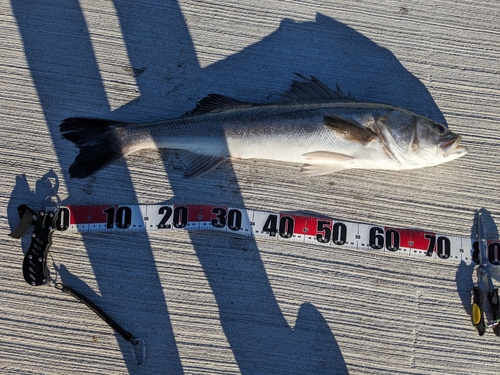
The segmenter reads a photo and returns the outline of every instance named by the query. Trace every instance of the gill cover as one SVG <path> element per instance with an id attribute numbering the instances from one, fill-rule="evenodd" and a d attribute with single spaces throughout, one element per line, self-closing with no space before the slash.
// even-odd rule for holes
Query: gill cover
<path id="1" fill-rule="evenodd" d="M 411 156 L 418 150 L 419 146 L 417 127 L 417 120 L 415 116 L 409 112 L 399 109 L 390 110 L 385 114 L 376 120 L 376 125 L 378 132 L 382 135 L 381 139 L 388 153 L 402 164 L 408 167 L 413 165 L 417 162 Z"/>

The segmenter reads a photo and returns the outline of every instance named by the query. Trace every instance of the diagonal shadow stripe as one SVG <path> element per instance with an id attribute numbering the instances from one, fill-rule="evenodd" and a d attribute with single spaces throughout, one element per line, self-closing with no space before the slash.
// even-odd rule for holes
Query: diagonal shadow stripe
<path id="1" fill-rule="evenodd" d="M 14 1 L 12 6 L 22 38 L 28 63 L 60 163 L 65 166 L 72 157 L 71 150 L 59 134 L 59 124 L 63 118 L 76 113 L 106 117 L 112 116 L 107 104 L 107 100 L 85 22 L 78 1 L 72 0 L 62 2 Z M 106 244 L 89 236 L 82 237 L 102 295 L 100 305 L 112 315 L 120 311 L 139 312 L 134 319 L 135 327 L 126 327 L 138 337 L 147 337 L 149 348 L 149 366 L 165 373 L 178 374 L 183 373 L 169 317 L 168 310 L 147 235 L 134 236 L 133 248 L 126 252 L 130 264 L 142 264 L 142 273 L 131 282 L 127 270 L 120 261 L 124 252 L 108 252 Z M 93 188 L 92 181 L 80 181 L 70 180 L 65 167 L 64 174 L 67 184 L 68 198 L 64 203 L 77 202 Z M 115 187 L 124 193 L 122 198 L 132 203 L 136 202 L 133 185 L 127 172 L 117 181 L 108 180 L 103 186 Z M 130 372 L 138 371 L 131 355 L 129 343 L 116 336 Z M 95 299 L 88 288 L 71 275 L 67 273 L 62 275 L 64 281 Z M 148 314 L 143 312 L 145 294 L 149 304 L 154 305 L 156 311 L 163 310 L 162 314 Z M 143 292 L 142 285 L 148 285 L 147 293 Z M 156 356 L 154 348 L 162 354 Z"/>

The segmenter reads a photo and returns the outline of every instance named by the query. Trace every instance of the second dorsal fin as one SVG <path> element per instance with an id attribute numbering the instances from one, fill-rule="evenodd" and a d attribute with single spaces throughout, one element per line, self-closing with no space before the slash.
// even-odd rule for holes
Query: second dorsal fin
<path id="1" fill-rule="evenodd" d="M 253 106 L 252 103 L 242 101 L 218 94 L 210 94 L 198 102 L 196 107 L 192 110 L 186 113 L 185 116 L 204 114 L 205 113 L 214 111 L 218 111 L 232 107 L 239 106 Z"/>

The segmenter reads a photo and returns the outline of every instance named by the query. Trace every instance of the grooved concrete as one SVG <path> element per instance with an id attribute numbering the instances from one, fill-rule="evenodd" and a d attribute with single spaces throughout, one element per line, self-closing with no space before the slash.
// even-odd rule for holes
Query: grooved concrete
<path id="1" fill-rule="evenodd" d="M 303 212 L 389 226 L 420 228 L 453 235 L 470 236 L 474 211 L 483 207 L 489 211 L 494 236 L 500 214 L 498 133 L 500 104 L 500 7 L 496 1 L 344 1 L 340 2 L 286 1 L 114 1 L 70 0 L 62 2 L 13 0 L 0 2 L 0 167 L 0 226 L 3 247 L 0 273 L 0 372 L 12 374 L 183 374 L 389 374 L 498 374 L 498 338 L 490 331 L 480 338 L 469 323 L 472 266 L 383 254 L 250 239 L 212 233 L 179 233 L 56 235 L 51 253 L 63 281 L 91 298 L 135 336 L 148 341 L 147 365 L 138 368 L 133 362 L 128 344 L 88 309 L 51 287 L 29 287 L 22 278 L 22 250 L 28 248 L 29 236 L 20 241 L 6 236 L 17 222 L 16 206 L 23 202 L 37 209 L 51 188 L 47 181 L 59 177 L 59 196 L 65 204 L 150 203 L 207 203 L 274 211 Z M 99 117 L 130 121 L 149 121 L 180 115 L 211 91 L 244 100 L 264 101 L 275 98 L 289 86 L 295 72 L 314 75 L 331 86 L 336 84 L 360 99 L 395 104 L 445 122 L 462 136 L 471 153 L 458 161 L 432 168 L 405 172 L 350 171 L 311 179 L 300 175 L 300 166 L 258 161 L 229 162 L 195 181 L 182 179 L 182 165 L 173 151 L 142 151 L 86 180 L 70 180 L 67 171 L 78 150 L 58 134 L 61 119 L 77 116 Z"/>

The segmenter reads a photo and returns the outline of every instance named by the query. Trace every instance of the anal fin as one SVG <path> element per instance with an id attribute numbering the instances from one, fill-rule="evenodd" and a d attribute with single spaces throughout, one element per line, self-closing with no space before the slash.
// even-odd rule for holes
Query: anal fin
<path id="1" fill-rule="evenodd" d="M 332 163 L 330 164 L 306 164 L 302 167 L 301 171 L 304 175 L 311 176 L 319 176 L 338 172 L 347 169 L 344 165 L 340 163 Z"/>
<path id="2" fill-rule="evenodd" d="M 179 151 L 179 155 L 181 160 L 186 167 L 185 174 L 185 178 L 192 178 L 197 177 L 220 165 L 227 158 L 223 157 L 197 154 L 189 151 Z"/>

